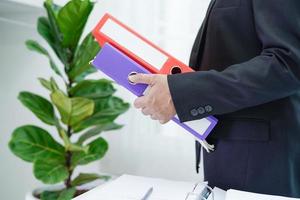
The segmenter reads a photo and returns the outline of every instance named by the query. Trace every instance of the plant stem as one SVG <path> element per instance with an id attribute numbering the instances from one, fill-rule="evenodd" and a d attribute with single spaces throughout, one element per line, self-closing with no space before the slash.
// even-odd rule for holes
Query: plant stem
<path id="1" fill-rule="evenodd" d="M 70 188 L 72 186 L 71 183 L 71 179 L 73 172 L 73 170 L 71 168 L 71 163 L 72 153 L 69 151 L 67 151 L 66 154 L 66 165 L 68 169 L 68 173 L 69 173 L 68 177 L 65 182 L 65 184 L 66 188 Z"/>
<path id="2" fill-rule="evenodd" d="M 72 135 L 71 127 L 69 125 L 67 128 L 67 136 L 70 138 Z"/>
<path id="3" fill-rule="evenodd" d="M 68 170 L 68 177 L 65 182 L 65 184 L 66 188 L 70 188 L 71 186 L 71 179 L 73 172 L 73 170 L 71 164 L 72 157 L 72 153 L 71 151 L 67 151 L 66 154 L 66 166 Z M 69 127 L 68 125 L 67 134 L 69 138 L 70 138 L 72 134 L 71 129 L 70 125 Z"/>
<path id="4" fill-rule="evenodd" d="M 70 79 L 68 86 L 67 86 L 69 91 L 70 88 L 72 88 L 72 84 L 73 84 Z M 68 92 L 69 97 L 71 97 L 71 96 Z"/>
<path id="5" fill-rule="evenodd" d="M 71 178 L 73 173 L 73 169 L 71 165 L 72 165 L 72 153 L 71 151 L 67 151 L 66 154 L 66 166 L 68 170 L 68 177 L 65 181 L 65 185 L 67 189 L 68 188 L 72 187 L 71 183 L 72 179 Z M 69 83 L 67 85 L 67 93 L 70 98 L 72 96 L 69 94 L 69 90 L 72 86 L 73 82 L 69 79 Z M 72 135 L 72 128 L 73 127 L 69 126 L 67 128 L 67 135 L 70 139 Z"/>

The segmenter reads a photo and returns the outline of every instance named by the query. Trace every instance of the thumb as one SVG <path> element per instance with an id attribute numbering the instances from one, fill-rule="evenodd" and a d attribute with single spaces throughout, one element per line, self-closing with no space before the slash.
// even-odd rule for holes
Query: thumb
<path id="1" fill-rule="evenodd" d="M 136 73 L 138 74 L 129 75 L 128 78 L 131 82 L 135 83 L 139 84 L 138 83 L 151 85 L 153 81 L 153 75 L 151 74 L 146 74 Z"/>

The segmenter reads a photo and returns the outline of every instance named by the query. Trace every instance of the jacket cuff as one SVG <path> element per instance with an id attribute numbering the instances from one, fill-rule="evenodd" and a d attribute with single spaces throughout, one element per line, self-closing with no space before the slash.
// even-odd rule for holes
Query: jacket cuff
<path id="1" fill-rule="evenodd" d="M 208 103 L 209 101 L 208 95 L 212 95 L 210 93 L 206 94 L 206 90 L 205 86 L 200 88 L 196 84 L 195 86 L 195 81 L 199 82 L 199 76 L 196 81 L 193 75 L 200 72 L 190 72 L 192 73 L 187 73 L 170 75 L 169 74 L 167 78 L 170 92 L 178 117 L 181 122 L 190 121 L 201 119 L 215 114 L 213 106 Z M 205 73 L 204 71 L 200 73 Z"/>

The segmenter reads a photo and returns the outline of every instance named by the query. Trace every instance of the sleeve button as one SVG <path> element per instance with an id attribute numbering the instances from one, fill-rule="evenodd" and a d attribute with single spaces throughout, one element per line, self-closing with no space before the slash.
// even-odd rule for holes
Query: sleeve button
<path id="1" fill-rule="evenodd" d="M 198 113 L 201 114 L 201 115 L 205 113 L 205 109 L 203 107 L 199 107 L 198 109 Z"/>
<path id="2" fill-rule="evenodd" d="M 210 111 L 211 113 L 213 109 L 211 105 L 206 105 L 205 107 L 205 111 L 209 113 Z"/>
<path id="3" fill-rule="evenodd" d="M 192 109 L 190 112 L 193 117 L 194 115 L 194 117 L 198 115 L 199 114 L 197 110 L 196 109 Z"/>

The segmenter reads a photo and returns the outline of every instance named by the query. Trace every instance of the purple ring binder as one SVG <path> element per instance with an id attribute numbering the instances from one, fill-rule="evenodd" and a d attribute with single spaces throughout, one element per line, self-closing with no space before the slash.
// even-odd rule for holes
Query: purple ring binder
<path id="1" fill-rule="evenodd" d="M 132 73 L 139 73 L 150 74 L 150 72 L 145 69 L 140 65 L 123 53 L 111 45 L 106 43 L 102 48 L 95 58 L 92 63 L 96 68 L 104 73 L 118 83 L 130 91 L 137 96 L 142 96 L 148 85 L 144 84 L 137 84 L 135 85 L 129 82 L 128 75 Z M 198 131 L 188 123 L 181 123 L 177 117 L 174 117 L 172 120 L 186 130 L 192 134 L 198 140 L 203 141 L 209 134 L 215 126 L 218 120 L 212 116 L 196 121 L 207 120 L 202 122 L 206 125 L 205 131 L 201 127 L 201 133 Z"/>

